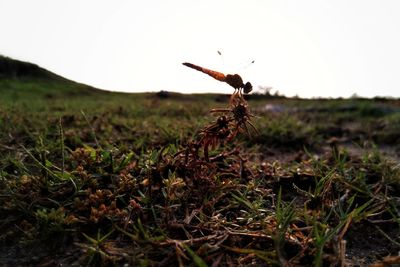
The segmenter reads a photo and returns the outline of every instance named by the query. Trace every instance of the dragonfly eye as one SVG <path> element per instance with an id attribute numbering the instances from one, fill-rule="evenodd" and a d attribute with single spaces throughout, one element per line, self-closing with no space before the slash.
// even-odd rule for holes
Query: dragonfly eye
<path id="1" fill-rule="evenodd" d="M 243 92 L 246 94 L 250 93 L 252 90 L 252 86 L 250 82 L 248 82 L 244 85 L 243 90 Z"/>

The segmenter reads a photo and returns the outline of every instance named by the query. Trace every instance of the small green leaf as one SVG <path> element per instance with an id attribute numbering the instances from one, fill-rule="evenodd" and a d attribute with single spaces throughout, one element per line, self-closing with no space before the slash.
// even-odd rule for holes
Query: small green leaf
<path id="1" fill-rule="evenodd" d="M 205 267 L 209 266 L 204 262 L 205 261 L 201 258 L 192 250 L 186 245 L 183 242 L 182 245 L 187 251 L 192 258 L 195 264 L 199 267 Z"/>

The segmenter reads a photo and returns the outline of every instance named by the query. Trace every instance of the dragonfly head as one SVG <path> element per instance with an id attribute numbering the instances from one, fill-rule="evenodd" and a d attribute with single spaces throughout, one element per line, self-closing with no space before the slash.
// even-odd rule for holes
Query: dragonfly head
<path id="1" fill-rule="evenodd" d="M 250 93 L 252 90 L 252 86 L 250 82 L 247 82 L 247 83 L 243 85 L 243 92 L 246 94 Z"/>

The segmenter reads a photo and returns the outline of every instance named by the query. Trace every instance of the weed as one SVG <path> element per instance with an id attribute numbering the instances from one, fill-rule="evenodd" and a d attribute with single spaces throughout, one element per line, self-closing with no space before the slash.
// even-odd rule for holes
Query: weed
<path id="1" fill-rule="evenodd" d="M 278 195 L 276 206 L 276 220 L 277 226 L 276 233 L 274 239 L 274 243 L 277 255 L 279 261 L 282 266 L 286 266 L 287 264 L 286 256 L 284 252 L 284 246 L 286 238 L 286 234 L 289 228 L 290 224 L 294 218 L 295 212 L 294 206 L 292 202 L 287 205 L 283 204 L 281 196 L 282 192 L 280 188 Z"/>

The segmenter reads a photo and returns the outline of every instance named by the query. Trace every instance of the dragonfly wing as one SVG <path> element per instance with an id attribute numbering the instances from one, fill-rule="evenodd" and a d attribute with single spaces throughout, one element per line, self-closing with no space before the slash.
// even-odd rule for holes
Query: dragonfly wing
<path id="1" fill-rule="evenodd" d="M 210 76 L 217 80 L 224 82 L 226 81 L 226 77 L 225 74 L 215 71 L 205 68 L 195 65 L 191 63 L 181 63 L 186 66 L 202 72 L 209 75 Z"/>

